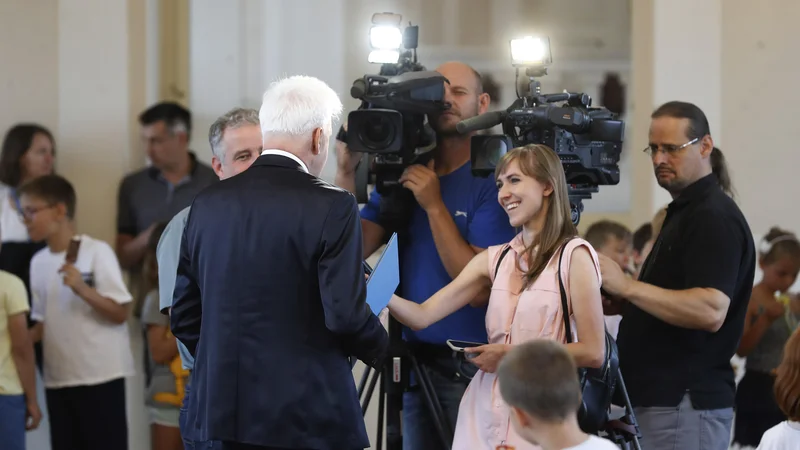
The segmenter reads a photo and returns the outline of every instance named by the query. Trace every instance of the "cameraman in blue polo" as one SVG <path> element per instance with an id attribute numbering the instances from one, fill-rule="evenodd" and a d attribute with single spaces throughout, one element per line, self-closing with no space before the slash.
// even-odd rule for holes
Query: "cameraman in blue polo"
<path id="1" fill-rule="evenodd" d="M 468 65 L 458 62 L 447 62 L 435 69 L 446 78 L 444 100 L 450 107 L 444 112 L 428 115 L 428 121 L 436 134 L 435 157 L 426 165 L 415 164 L 406 168 L 399 180 L 403 187 L 411 191 L 417 201 L 411 212 L 409 223 L 400 240 L 400 293 L 404 298 L 421 303 L 454 279 L 476 254 L 488 247 L 510 241 L 516 233 L 509 223 L 507 215 L 497 201 L 497 188 L 493 177 L 481 178 L 472 175 L 470 157 L 470 138 L 475 133 L 461 134 L 455 129 L 458 122 L 488 111 L 491 96 L 483 91 L 481 75 Z M 460 403 L 469 381 L 459 373 L 459 367 L 446 343 L 448 339 L 482 343 L 487 342 L 485 319 L 488 291 L 475 298 L 473 303 L 434 325 L 418 332 L 403 327 L 403 336 L 416 356 L 421 368 L 429 377 L 436 397 L 441 405 L 450 430 L 454 429 Z M 413 381 L 409 391 L 404 394 L 402 419 L 403 449 L 439 450 L 440 446 L 435 424 L 420 387 Z M 386 241 L 388 231 L 379 223 L 380 195 L 373 191 L 361 212 L 365 259 L 371 255 Z M 361 154 L 351 153 L 344 142 L 338 141 L 336 184 L 352 192 L 356 190 L 355 173 Z"/>

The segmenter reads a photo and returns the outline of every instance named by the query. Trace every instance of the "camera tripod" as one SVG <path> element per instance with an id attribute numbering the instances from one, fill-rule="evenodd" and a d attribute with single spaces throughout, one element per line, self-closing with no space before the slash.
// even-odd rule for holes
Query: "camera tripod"
<path id="1" fill-rule="evenodd" d="M 387 450 L 402 450 L 401 412 L 404 393 L 409 385 L 409 378 L 412 372 L 423 395 L 428 410 L 432 417 L 443 449 L 448 450 L 452 447 L 453 428 L 446 418 L 427 374 L 420 366 L 414 353 L 402 339 L 402 328 L 397 320 L 389 315 L 389 352 L 380 370 L 367 367 L 361 378 L 358 388 L 359 399 L 362 403 L 362 415 L 366 415 L 367 410 L 376 386 L 380 380 L 377 433 L 374 448 L 383 450 L 384 424 L 385 419 L 386 444 Z"/>
<path id="2" fill-rule="evenodd" d="M 617 384 L 615 390 L 621 398 L 625 412 L 623 416 L 617 419 L 610 420 L 602 427 L 600 431 L 606 434 L 606 438 L 618 445 L 622 450 L 642 450 L 639 441 L 640 435 L 637 422 L 630 401 L 620 369 L 618 367 L 617 372 Z"/>

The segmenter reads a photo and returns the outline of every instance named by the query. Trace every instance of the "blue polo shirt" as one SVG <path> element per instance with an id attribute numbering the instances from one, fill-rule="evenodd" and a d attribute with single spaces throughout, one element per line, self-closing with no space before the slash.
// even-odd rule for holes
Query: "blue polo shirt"
<path id="1" fill-rule="evenodd" d="M 172 305 L 174 291 L 180 254 L 181 241 L 191 207 L 187 206 L 173 217 L 164 230 L 157 246 L 157 255 L 159 282 L 159 309 L 163 314 L 167 314 Z M 185 370 L 193 370 L 194 359 L 183 343 L 177 341 L 178 349 Z"/>
<path id="2" fill-rule="evenodd" d="M 494 177 L 481 178 L 472 176 L 471 163 L 468 162 L 457 170 L 439 178 L 442 198 L 462 237 L 472 245 L 483 248 L 508 242 L 516 235 L 515 229 L 510 226 L 508 216 L 498 202 L 498 192 Z M 400 273 L 400 296 L 420 304 L 452 281 L 442 262 L 435 245 L 427 214 L 419 205 L 415 204 L 411 215 L 409 228 L 405 238 L 399 241 Z M 486 307 L 477 308 L 467 306 L 425 329 L 416 332 L 404 327 L 404 336 L 407 341 L 444 345 L 448 339 L 462 340 L 476 342 L 488 342 L 485 321 Z M 367 204 L 361 209 L 361 218 L 378 223 L 380 195 L 373 190 Z"/>

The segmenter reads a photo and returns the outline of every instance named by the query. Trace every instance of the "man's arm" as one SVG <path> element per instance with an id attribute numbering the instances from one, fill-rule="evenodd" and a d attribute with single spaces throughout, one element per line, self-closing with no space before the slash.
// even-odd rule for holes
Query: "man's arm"
<path id="1" fill-rule="evenodd" d="M 697 329 L 712 332 L 718 331 L 724 322 L 730 303 L 730 298 L 721 291 L 711 288 L 694 288 L 683 290 L 670 290 L 661 288 L 642 282 L 632 280 L 631 286 L 625 296 L 626 299 L 648 313 L 672 325 L 692 329 Z"/>
<path id="2" fill-rule="evenodd" d="M 448 274 L 454 280 L 474 256 L 484 250 L 484 248 L 473 246 L 462 237 L 450 213 L 442 203 L 441 208 L 433 209 L 428 211 L 429 224 L 431 229 L 435 245 L 440 258 Z"/>
<path id="3" fill-rule="evenodd" d="M 177 267 L 172 306 L 170 314 L 170 324 L 173 335 L 186 346 L 192 356 L 196 356 L 196 349 L 199 341 L 202 310 L 200 290 L 193 272 L 190 257 L 189 245 L 186 230 L 190 229 L 187 222 L 180 245 L 180 259 Z"/>
<path id="4" fill-rule="evenodd" d="M 137 227 L 130 199 L 130 194 L 131 186 L 129 181 L 126 177 L 120 185 L 118 192 L 117 233 L 115 249 L 119 263 L 123 269 L 130 269 L 140 264 L 144 256 L 150 235 L 155 225 L 150 226 L 149 228 L 137 234 Z"/>
<path id="5" fill-rule="evenodd" d="M 680 245 L 686 249 L 681 264 L 687 289 L 679 290 L 664 289 L 641 281 L 635 281 L 625 276 L 616 264 L 601 255 L 601 267 L 603 271 L 604 287 L 611 295 L 619 295 L 648 313 L 674 326 L 716 332 L 724 323 L 739 276 L 739 265 L 742 259 L 742 250 L 747 244 L 744 235 L 728 218 L 703 210 L 694 215 Z"/>
<path id="6" fill-rule="evenodd" d="M 366 302 L 366 282 L 364 276 L 362 262 L 363 255 L 362 244 L 362 234 L 357 203 L 352 195 L 343 195 L 331 206 L 324 224 L 320 244 L 322 252 L 317 266 L 322 304 L 324 310 L 326 327 L 341 338 L 347 351 L 368 365 L 374 367 L 380 362 L 388 344 L 387 332 Z"/>

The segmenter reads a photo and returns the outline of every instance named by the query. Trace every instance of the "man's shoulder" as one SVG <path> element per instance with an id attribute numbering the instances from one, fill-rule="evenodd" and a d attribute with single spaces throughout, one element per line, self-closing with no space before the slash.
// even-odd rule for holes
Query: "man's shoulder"
<path id="1" fill-rule="evenodd" d="M 150 172 L 153 168 L 148 166 L 129 173 L 123 177 L 121 184 L 124 186 L 136 185 L 141 182 L 147 180 L 151 177 Z"/>

